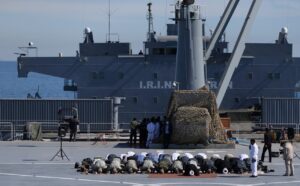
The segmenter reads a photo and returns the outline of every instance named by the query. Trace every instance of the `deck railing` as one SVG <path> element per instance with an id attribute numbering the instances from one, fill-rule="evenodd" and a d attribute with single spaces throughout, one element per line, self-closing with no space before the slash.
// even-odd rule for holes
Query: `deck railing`
<path id="1" fill-rule="evenodd" d="M 35 123 L 40 125 L 42 133 L 52 133 L 57 134 L 59 125 L 61 125 L 56 121 L 36 121 L 32 122 L 24 121 L 15 121 L 13 122 L 0 122 L 0 141 L 4 141 L 21 140 L 23 139 L 24 135 L 29 136 L 31 136 L 30 131 L 26 131 L 26 125 Z M 106 132 L 111 132 L 115 131 L 112 123 L 80 123 L 78 127 L 78 133 L 81 133 L 86 135 L 88 139 L 91 139 L 92 134 L 96 134 Z M 119 129 L 122 130 L 127 130 L 130 124 L 126 123 L 120 123 L 119 125 Z"/>

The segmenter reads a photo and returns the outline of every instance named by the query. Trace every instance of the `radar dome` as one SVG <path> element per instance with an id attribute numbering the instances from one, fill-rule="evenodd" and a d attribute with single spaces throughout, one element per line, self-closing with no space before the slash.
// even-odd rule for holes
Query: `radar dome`
<path id="1" fill-rule="evenodd" d="M 288 34 L 288 28 L 286 27 L 284 27 L 281 29 L 281 33 L 286 34 Z"/>
<path id="2" fill-rule="evenodd" d="M 87 26 L 84 30 L 84 33 L 87 34 L 91 32 L 91 29 L 88 27 Z"/>
<path id="3" fill-rule="evenodd" d="M 34 43 L 33 42 L 29 42 L 28 44 L 29 46 L 33 46 Z"/>

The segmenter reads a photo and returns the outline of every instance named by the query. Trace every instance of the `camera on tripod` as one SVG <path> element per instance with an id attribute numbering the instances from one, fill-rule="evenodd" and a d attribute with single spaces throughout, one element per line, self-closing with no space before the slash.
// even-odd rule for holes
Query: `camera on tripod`
<path id="1" fill-rule="evenodd" d="M 64 124 L 60 123 L 58 129 L 58 136 L 61 137 L 65 137 L 68 130 L 68 126 L 65 125 L 67 124 Z"/>

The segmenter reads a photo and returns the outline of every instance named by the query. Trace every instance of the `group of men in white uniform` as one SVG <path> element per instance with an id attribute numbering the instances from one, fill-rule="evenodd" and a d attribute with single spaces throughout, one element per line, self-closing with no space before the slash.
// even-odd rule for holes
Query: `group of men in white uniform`
<path id="1" fill-rule="evenodd" d="M 160 120 L 160 117 L 159 117 L 155 119 L 155 117 L 152 117 L 150 121 L 151 122 L 147 124 L 147 137 L 146 148 L 150 148 L 149 147 L 152 143 L 154 140 L 158 140 L 162 134 L 163 138 L 164 148 L 168 148 L 169 143 L 172 131 L 172 126 L 168 119 L 165 116 L 163 121 Z"/>
<path id="2" fill-rule="evenodd" d="M 147 131 L 148 133 L 147 138 L 146 147 L 149 148 L 149 145 L 152 144 L 153 140 L 158 139 L 160 135 L 160 129 L 161 125 L 160 120 L 159 118 L 155 119 L 153 116 L 150 121 L 151 122 L 147 124 Z"/>

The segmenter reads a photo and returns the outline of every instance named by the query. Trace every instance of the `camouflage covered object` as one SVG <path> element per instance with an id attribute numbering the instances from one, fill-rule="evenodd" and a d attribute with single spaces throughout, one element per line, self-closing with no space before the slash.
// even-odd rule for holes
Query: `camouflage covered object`
<path id="1" fill-rule="evenodd" d="M 226 140 L 226 135 L 220 119 L 216 103 L 216 98 L 214 93 L 204 88 L 195 91 L 193 90 L 177 90 L 172 93 L 168 108 L 167 115 L 171 119 L 173 126 L 173 132 L 171 142 L 177 144 L 208 144 L 208 142 L 221 143 L 225 143 L 227 139 Z"/>
<path id="2" fill-rule="evenodd" d="M 207 109 L 205 108 L 192 107 L 188 107 L 182 106 L 184 107 L 179 107 L 177 111 L 174 115 L 173 120 L 174 125 L 173 126 L 173 131 L 176 135 L 172 135 L 172 142 L 178 144 L 196 144 L 206 142 L 209 136 L 209 131 L 208 129 L 211 122 L 211 117 Z M 180 135 L 177 135 L 179 131 L 180 131 Z"/>
<path id="3" fill-rule="evenodd" d="M 42 130 L 41 123 L 35 122 L 28 122 L 25 126 L 24 133 L 24 137 L 22 137 L 26 140 L 28 140 L 41 141 L 42 139 Z"/>

